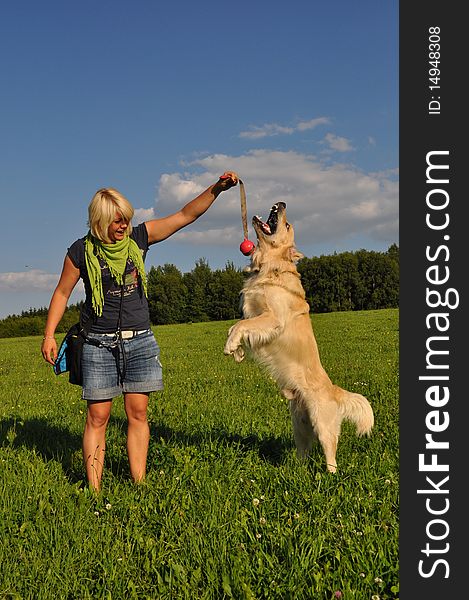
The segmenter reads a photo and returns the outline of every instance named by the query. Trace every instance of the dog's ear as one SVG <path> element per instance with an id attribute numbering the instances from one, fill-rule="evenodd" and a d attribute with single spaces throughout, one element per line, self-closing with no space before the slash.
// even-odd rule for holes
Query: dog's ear
<path id="1" fill-rule="evenodd" d="M 292 262 L 297 263 L 300 259 L 304 258 L 304 254 L 303 254 L 296 249 L 294 246 L 289 248 L 289 258 Z"/>

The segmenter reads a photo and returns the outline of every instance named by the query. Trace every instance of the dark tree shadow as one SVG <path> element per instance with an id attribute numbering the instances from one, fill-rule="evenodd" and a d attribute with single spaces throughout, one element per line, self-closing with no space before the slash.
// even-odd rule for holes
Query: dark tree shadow
<path id="1" fill-rule="evenodd" d="M 53 460 L 61 464 L 65 475 L 72 484 L 86 480 L 81 459 L 82 435 L 73 433 L 68 429 L 51 424 L 48 420 L 39 418 L 26 419 L 9 418 L 0 421 L 0 446 L 16 449 L 23 447 L 35 450 L 46 462 Z M 172 445 L 200 448 L 209 441 L 225 446 L 236 446 L 241 453 L 255 452 L 263 459 L 274 465 L 280 465 L 286 452 L 291 449 L 292 443 L 286 439 L 273 436 L 261 438 L 254 434 L 243 436 L 218 428 L 192 433 L 172 429 L 163 424 L 150 423 L 150 433 L 149 464 L 163 465 L 167 468 L 176 462 L 171 450 Z M 106 460 L 105 469 L 110 471 L 116 477 L 126 479 L 130 477 L 126 453 L 121 450 L 125 442 L 127 427 L 126 418 L 111 416 L 107 431 Z M 159 444 L 160 439 L 165 440 L 165 444 Z"/>
<path id="2" fill-rule="evenodd" d="M 0 446 L 12 448 L 28 448 L 37 452 L 45 462 L 54 460 L 61 464 L 65 475 L 71 483 L 86 482 L 82 458 L 82 434 L 72 433 L 69 429 L 52 424 L 46 419 L 37 418 L 23 419 L 17 417 L 0 420 Z M 107 438 L 111 438 L 111 442 L 106 449 L 106 467 L 114 476 L 129 478 L 129 472 L 126 454 L 122 452 L 122 445 L 125 449 L 125 440 L 127 424 L 125 420 L 111 416 L 107 431 Z M 119 441 L 116 445 L 114 442 L 117 437 Z"/>
<path id="3" fill-rule="evenodd" d="M 19 448 L 24 447 L 34 450 L 46 461 L 54 460 L 61 463 L 66 475 L 75 482 L 83 478 L 83 474 L 74 473 L 73 459 L 76 451 L 81 449 L 81 436 L 70 432 L 68 429 L 52 425 L 45 419 L 35 418 L 31 419 L 10 418 L 0 421 L 0 445 L 12 448 Z"/>
<path id="4" fill-rule="evenodd" d="M 193 446 L 199 448 L 203 446 L 208 440 L 214 441 L 222 446 L 236 446 L 242 453 L 255 452 L 263 459 L 274 465 L 280 464 L 283 460 L 285 455 L 292 447 L 292 442 L 280 437 L 270 436 L 262 438 L 254 434 L 242 435 L 227 431 L 217 427 L 204 431 L 187 433 L 183 431 L 171 429 L 166 426 L 158 424 L 151 424 L 150 428 L 152 440 L 162 438 L 170 444 L 185 446 Z"/>

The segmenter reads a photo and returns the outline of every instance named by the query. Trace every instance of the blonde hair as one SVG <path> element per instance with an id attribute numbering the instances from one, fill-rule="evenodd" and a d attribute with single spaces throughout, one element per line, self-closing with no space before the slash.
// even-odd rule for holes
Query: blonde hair
<path id="1" fill-rule="evenodd" d="M 90 202 L 88 209 L 88 223 L 92 235 L 104 243 L 112 243 L 108 236 L 108 228 L 116 217 L 116 213 L 119 213 L 128 224 L 126 231 L 126 235 L 130 235 L 132 231 L 131 220 L 134 214 L 134 209 L 130 202 L 118 191 L 113 188 L 102 188 L 97 191 Z"/>

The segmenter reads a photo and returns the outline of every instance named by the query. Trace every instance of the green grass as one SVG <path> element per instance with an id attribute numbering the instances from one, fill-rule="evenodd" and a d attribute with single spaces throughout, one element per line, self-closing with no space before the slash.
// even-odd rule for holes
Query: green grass
<path id="1" fill-rule="evenodd" d="M 55 377 L 40 355 L 40 337 L 0 339 L 0 472 L 1 476 L 0 565 L 0 598 L 45 600 L 56 599 L 235 599 L 330 600 L 341 590 L 344 600 L 398 599 L 398 310 L 314 315 L 312 319 L 324 366 L 335 383 L 368 396 L 375 412 L 376 424 L 370 439 L 357 439 L 351 426 L 344 424 L 337 457 L 339 467 L 337 475 L 326 473 L 323 452 L 317 447 L 306 465 L 296 461 L 287 402 L 280 397 L 274 383 L 250 360 L 238 365 L 222 352 L 230 322 L 156 327 L 164 367 L 165 391 L 152 395 L 150 414 L 151 437 L 147 480 L 139 486 L 130 482 L 125 447 L 126 420 L 121 397 L 115 400 L 107 438 L 107 451 L 102 494 L 94 497 L 82 482 L 81 439 L 86 409 L 78 387 L 69 385 L 66 376 Z"/>

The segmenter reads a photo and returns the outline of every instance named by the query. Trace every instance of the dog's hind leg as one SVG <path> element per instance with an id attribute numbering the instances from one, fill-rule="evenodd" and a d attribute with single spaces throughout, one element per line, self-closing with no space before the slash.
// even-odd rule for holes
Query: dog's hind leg
<path id="1" fill-rule="evenodd" d="M 317 404 L 315 415 L 315 429 L 326 459 L 327 470 L 332 473 L 335 473 L 337 468 L 336 459 L 336 453 L 340 432 L 342 419 L 340 414 L 338 405 L 332 401 L 324 401 Z"/>
<path id="2" fill-rule="evenodd" d="M 309 456 L 313 442 L 317 439 L 312 425 L 310 417 L 304 404 L 296 398 L 294 393 L 290 390 L 282 390 L 283 395 L 289 400 L 289 404 L 293 430 L 294 439 L 297 451 L 297 455 L 299 459 L 304 460 Z"/>

